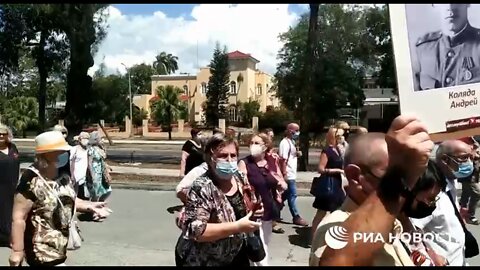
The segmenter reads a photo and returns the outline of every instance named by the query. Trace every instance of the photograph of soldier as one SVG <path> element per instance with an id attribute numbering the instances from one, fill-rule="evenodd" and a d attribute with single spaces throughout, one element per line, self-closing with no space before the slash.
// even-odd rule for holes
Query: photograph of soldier
<path id="1" fill-rule="evenodd" d="M 479 14 L 480 5 L 476 4 L 406 4 L 405 8 L 412 64 L 414 91 L 419 91 L 471 84 L 480 82 L 480 29 L 473 26 L 480 26 L 480 19 L 474 14 Z"/>

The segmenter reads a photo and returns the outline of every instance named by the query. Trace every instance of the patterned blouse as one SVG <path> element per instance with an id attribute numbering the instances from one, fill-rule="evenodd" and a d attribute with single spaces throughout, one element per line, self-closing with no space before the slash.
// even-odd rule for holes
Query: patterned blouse
<path id="1" fill-rule="evenodd" d="M 30 170 L 26 170 L 22 175 L 20 182 L 17 188 L 17 193 L 21 194 L 26 198 L 34 202 L 27 219 L 24 237 L 25 254 L 27 263 L 31 266 L 36 265 L 55 265 L 63 263 L 66 259 L 67 246 L 69 235 L 69 227 L 72 216 L 75 203 L 75 192 L 73 184 L 68 177 L 58 181 L 47 180 L 45 181 L 39 178 L 35 173 Z M 62 201 L 63 207 L 59 204 L 57 197 Z M 57 196 L 52 193 L 56 192 Z"/>
<path id="2" fill-rule="evenodd" d="M 184 260 L 186 265 L 191 266 L 224 266 L 230 264 L 243 246 L 245 234 L 241 233 L 232 235 L 227 238 L 211 242 L 198 242 L 196 241 L 204 232 L 208 223 L 217 223 L 232 222 L 236 221 L 235 211 L 225 194 L 217 188 L 209 177 L 208 173 L 201 176 L 195 180 L 189 192 L 185 212 L 186 216 L 182 236 L 177 245 L 177 252 Z M 243 193 L 242 189 L 243 185 L 240 179 L 236 178 L 239 190 Z"/>

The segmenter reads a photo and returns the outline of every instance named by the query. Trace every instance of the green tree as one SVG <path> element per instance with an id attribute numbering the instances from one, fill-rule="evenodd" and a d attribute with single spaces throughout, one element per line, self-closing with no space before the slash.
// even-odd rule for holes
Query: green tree
<path id="1" fill-rule="evenodd" d="M 217 43 L 210 65 L 210 71 L 211 75 L 209 79 L 206 97 L 207 98 L 205 115 L 206 117 L 207 126 L 214 127 L 218 125 L 218 120 L 226 117 L 226 108 L 228 104 L 228 94 L 229 90 L 230 74 L 228 62 L 227 48 L 225 46 L 222 52 L 219 45 L 221 44 Z"/>
<path id="2" fill-rule="evenodd" d="M 260 115 L 259 109 L 260 111 L 260 104 L 257 100 L 253 100 L 251 99 L 247 102 L 241 103 L 241 112 L 242 120 L 243 124 L 248 125 L 252 124 L 252 118 Z"/>
<path id="3" fill-rule="evenodd" d="M 26 137 L 25 131 L 29 126 L 38 124 L 38 103 L 36 99 L 31 97 L 16 97 L 5 103 L 4 114 L 4 119 L 7 124 L 12 127 L 17 134 L 21 133 L 24 138 Z"/>
<path id="4" fill-rule="evenodd" d="M 303 15 L 298 24 L 285 33 L 281 34 L 280 39 L 285 43 L 278 56 L 280 60 L 275 77 L 278 94 L 283 104 L 295 113 L 295 118 L 300 120 L 301 131 L 300 146 L 304 154 L 299 163 L 299 170 L 305 170 L 308 159 L 309 131 L 322 131 L 326 121 L 336 116 L 338 108 L 346 106 L 348 102 L 353 107 L 361 106 L 364 98 L 362 87 L 366 68 L 373 62 L 367 47 L 360 42 L 366 36 L 365 18 L 363 9 L 356 6 L 350 6 L 339 4 L 311 4 L 309 16 Z"/>
<path id="5" fill-rule="evenodd" d="M 171 140 L 172 123 L 177 120 L 180 115 L 181 111 L 182 104 L 179 98 L 179 94 L 183 91 L 179 88 L 171 85 L 165 86 L 159 86 L 157 89 L 157 94 L 159 98 L 152 106 L 152 115 L 155 121 L 160 124 L 167 129 L 169 138 Z"/>
<path id="6" fill-rule="evenodd" d="M 108 123 L 122 124 L 126 115 L 128 115 L 129 111 L 128 88 L 128 79 L 126 76 L 114 75 L 110 75 L 105 77 L 95 77 L 92 86 L 92 96 L 90 101 L 86 105 L 86 110 L 88 114 L 84 116 L 86 120 L 90 122 L 98 122 L 103 119 Z"/>
<path id="7" fill-rule="evenodd" d="M 144 64 L 136 65 L 132 66 L 129 70 L 131 77 L 132 91 L 132 95 L 141 94 L 151 94 L 151 76 L 154 75 L 154 71 L 151 65 L 149 65 L 142 63 Z"/>
<path id="8" fill-rule="evenodd" d="M 174 73 L 178 68 L 178 57 L 171 54 L 167 54 L 166 52 L 162 52 L 156 56 L 156 59 L 153 64 L 153 68 L 155 71 L 157 75 L 166 75 Z"/>
<path id="9" fill-rule="evenodd" d="M 143 109 L 139 109 L 139 108 L 135 106 L 132 111 L 133 123 L 134 126 L 137 127 L 142 126 L 143 122 L 143 120 L 148 118 L 148 112 L 142 108 Z"/>

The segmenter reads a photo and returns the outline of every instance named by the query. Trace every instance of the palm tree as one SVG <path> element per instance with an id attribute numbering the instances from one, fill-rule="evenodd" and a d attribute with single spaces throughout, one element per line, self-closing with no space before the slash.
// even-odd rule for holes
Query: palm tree
<path id="1" fill-rule="evenodd" d="M 37 100 L 32 97 L 26 97 L 20 96 L 12 99 L 7 103 L 4 110 L 5 114 L 4 118 L 6 123 L 14 129 L 17 133 L 22 132 L 23 137 L 26 138 L 26 128 L 31 125 L 38 125 L 38 110 L 39 106 Z"/>
<path id="2" fill-rule="evenodd" d="M 165 86 L 159 86 L 157 89 L 157 94 L 159 98 L 153 105 L 152 111 L 153 117 L 157 123 L 167 126 L 168 132 L 169 140 L 171 140 L 171 130 L 172 132 L 171 124 L 180 116 L 182 109 L 182 104 L 179 98 L 179 94 L 183 91 L 179 88 L 171 85 Z"/>
<path id="3" fill-rule="evenodd" d="M 235 102 L 236 118 L 238 118 L 234 120 L 238 120 L 239 111 L 238 100 L 238 95 L 242 84 L 244 80 L 242 73 L 239 73 L 239 75 L 237 77 L 238 88 L 237 89 Z"/>
<path id="4" fill-rule="evenodd" d="M 177 70 L 178 70 L 178 57 L 171 54 L 167 54 L 166 52 L 162 52 L 156 56 L 156 59 L 153 64 L 153 67 L 155 71 L 158 75 L 167 75 L 173 73 Z"/>

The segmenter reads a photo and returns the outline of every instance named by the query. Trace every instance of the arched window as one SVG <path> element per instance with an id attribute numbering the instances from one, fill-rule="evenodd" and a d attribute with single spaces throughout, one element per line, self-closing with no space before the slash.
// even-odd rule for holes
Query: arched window
<path id="1" fill-rule="evenodd" d="M 183 87 L 183 94 L 187 95 L 188 93 L 188 87 L 189 86 L 185 85 Z"/>
<path id="2" fill-rule="evenodd" d="M 235 81 L 231 81 L 230 84 L 230 94 L 237 94 L 236 83 Z"/>

